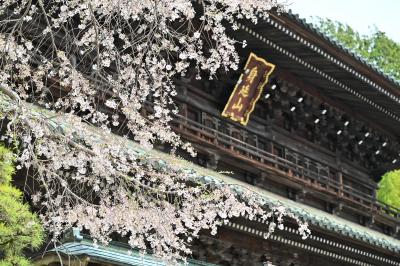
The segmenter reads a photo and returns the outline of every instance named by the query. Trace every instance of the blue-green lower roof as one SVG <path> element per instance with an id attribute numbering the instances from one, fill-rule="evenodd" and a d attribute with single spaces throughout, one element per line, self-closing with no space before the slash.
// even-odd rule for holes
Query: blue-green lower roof
<path id="1" fill-rule="evenodd" d="M 57 248 L 57 253 L 67 256 L 72 259 L 75 258 L 89 257 L 91 262 L 109 263 L 113 265 L 124 266 L 128 265 L 133 266 L 166 266 L 166 263 L 150 255 L 141 254 L 137 251 L 130 251 L 129 248 L 118 246 L 111 244 L 106 247 L 98 246 L 100 247 L 95 247 L 91 241 L 87 240 L 65 243 L 61 246 Z M 212 266 L 215 265 L 199 261 L 189 259 L 186 265 L 191 266 Z M 55 248 L 47 253 L 56 253 Z M 177 265 L 185 265 L 181 263 Z"/>

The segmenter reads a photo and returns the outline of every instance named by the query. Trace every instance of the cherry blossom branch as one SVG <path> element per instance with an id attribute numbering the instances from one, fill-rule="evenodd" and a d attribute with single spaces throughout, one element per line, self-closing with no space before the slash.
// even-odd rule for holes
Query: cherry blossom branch
<path id="1" fill-rule="evenodd" d="M 256 24 L 258 12 L 267 12 L 279 3 L 274 0 L 217 0 L 196 2 L 188 0 L 164 1 L 123 1 L 109 0 L 55 1 L 8 0 L 0 2 L 0 113 L 0 117 L 7 125 L 3 140 L 12 142 L 21 149 L 18 158 L 19 166 L 31 169 L 31 178 L 41 186 L 32 189 L 32 201 L 41 208 L 41 215 L 44 225 L 51 233 L 55 242 L 64 231 L 74 226 L 87 230 L 97 242 L 108 244 L 114 232 L 127 237 L 130 246 L 144 250 L 151 249 L 157 255 L 169 261 L 180 259 L 191 252 L 189 248 L 190 243 L 203 229 L 215 233 L 224 220 L 239 216 L 260 217 L 265 220 L 276 217 L 269 233 L 283 224 L 283 216 L 295 218 L 304 237 L 309 233 L 306 224 L 282 207 L 273 206 L 268 211 L 255 193 L 245 190 L 239 195 L 228 183 L 218 186 L 194 180 L 189 173 L 184 173 L 176 164 L 158 168 L 153 159 L 143 157 L 129 145 L 128 138 L 149 149 L 158 141 L 169 143 L 174 149 L 181 148 L 194 154 L 192 147 L 172 131 L 170 124 L 173 114 L 177 112 L 174 99 L 177 94 L 174 81 L 191 69 L 197 70 L 196 78 L 217 76 L 220 71 L 236 70 L 240 58 L 236 50 L 237 41 L 227 34 L 227 28 L 237 29 L 236 19 L 247 19 Z M 154 108 L 152 113 L 144 111 L 149 100 Z M 123 140 L 110 132 L 126 136 Z M 38 106 L 46 107 L 46 112 Z"/>

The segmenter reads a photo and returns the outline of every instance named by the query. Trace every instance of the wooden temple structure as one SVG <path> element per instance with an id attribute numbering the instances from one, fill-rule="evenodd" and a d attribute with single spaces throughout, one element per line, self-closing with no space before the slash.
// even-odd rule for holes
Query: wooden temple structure
<path id="1" fill-rule="evenodd" d="M 184 153 L 180 154 L 200 166 L 193 166 L 195 173 L 207 172 L 201 177 L 218 178 L 220 171 L 233 172 L 223 180 L 255 190 L 269 202 L 283 204 L 291 211 L 309 222 L 312 235 L 304 241 L 297 232 L 295 224 L 290 222 L 267 239 L 263 237 L 268 225 L 258 221 L 250 221 L 244 217 L 233 220 L 221 228 L 215 237 L 205 232 L 193 245 L 193 259 L 188 265 L 228 265 L 329 266 L 333 265 L 400 266 L 400 210 L 378 201 L 376 197 L 377 183 L 384 172 L 400 167 L 400 84 L 291 13 L 277 15 L 272 13 L 267 17 L 262 17 L 257 25 L 239 21 L 239 30 L 232 33 L 237 39 L 247 40 L 248 46 L 240 51 L 242 61 L 238 72 L 221 73 L 215 80 L 197 80 L 191 73 L 175 82 L 180 92 L 176 98 L 181 110 L 173 122 L 173 128 L 197 148 L 199 155 L 193 159 Z M 65 254 L 73 254 L 79 260 L 69 265 L 165 265 L 146 257 L 127 256 L 122 244 L 113 243 L 108 249 L 92 249 L 84 236 L 75 232 L 66 242 Z M 35 261 L 35 265 L 58 265 L 58 256 L 50 251 Z"/>

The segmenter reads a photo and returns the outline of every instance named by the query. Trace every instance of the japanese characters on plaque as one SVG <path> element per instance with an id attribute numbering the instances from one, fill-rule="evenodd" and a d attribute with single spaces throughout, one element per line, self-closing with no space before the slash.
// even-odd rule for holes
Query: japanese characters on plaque
<path id="1" fill-rule="evenodd" d="M 268 80 L 269 75 L 273 72 L 275 65 L 269 63 L 264 59 L 257 56 L 253 53 L 251 53 L 246 63 L 244 72 L 240 77 L 222 113 L 222 116 L 227 117 L 234 121 L 239 122 L 244 125 L 248 124 L 249 117 L 262 93 L 264 87 Z"/>

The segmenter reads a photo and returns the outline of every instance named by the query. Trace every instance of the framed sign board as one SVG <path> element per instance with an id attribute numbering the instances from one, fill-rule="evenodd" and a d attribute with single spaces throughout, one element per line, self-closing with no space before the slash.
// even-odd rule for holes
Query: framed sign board
<path id="1" fill-rule="evenodd" d="M 245 65 L 244 72 L 240 77 L 221 115 L 244 125 L 248 123 L 250 115 L 253 111 L 256 103 L 261 95 L 264 87 L 267 82 L 270 75 L 276 66 L 257 56 L 253 53 L 251 53 Z"/>

